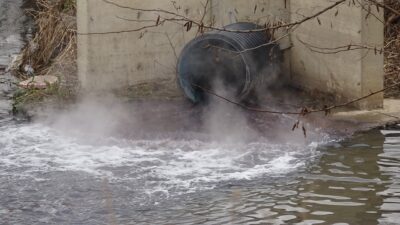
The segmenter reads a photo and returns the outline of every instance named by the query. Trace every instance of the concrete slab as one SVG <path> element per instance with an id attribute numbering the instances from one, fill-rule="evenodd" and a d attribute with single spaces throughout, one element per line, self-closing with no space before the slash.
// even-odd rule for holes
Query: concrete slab
<path id="1" fill-rule="evenodd" d="M 332 119 L 340 121 L 344 121 L 355 122 L 359 123 L 370 124 L 370 127 L 379 126 L 384 125 L 390 123 L 400 122 L 400 99 L 384 99 L 384 108 L 376 110 L 361 110 L 344 112 L 340 112 L 334 113 L 331 117 Z"/>

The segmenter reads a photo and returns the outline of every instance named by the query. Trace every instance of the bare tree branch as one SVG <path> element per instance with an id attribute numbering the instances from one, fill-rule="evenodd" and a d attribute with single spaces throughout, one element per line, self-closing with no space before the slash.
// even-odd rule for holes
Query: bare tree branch
<path id="1" fill-rule="evenodd" d="M 179 20 L 189 22 L 194 24 L 199 27 L 203 27 L 204 29 L 222 31 L 229 32 L 240 33 L 261 32 L 274 30 L 283 28 L 290 29 L 317 17 L 332 9 L 348 0 L 340 0 L 318 12 L 312 15 L 295 22 L 282 24 L 283 23 L 278 23 L 271 26 L 262 28 L 247 30 L 235 30 L 217 27 L 209 25 L 205 25 L 202 21 L 196 21 L 183 15 L 166 10 L 160 9 L 145 9 L 132 7 L 119 4 L 112 1 L 106 0 L 101 0 L 106 3 L 120 8 L 127 9 L 135 11 L 146 12 L 163 13 L 174 17 L 174 19 L 166 19 L 163 21 L 175 20 Z M 135 29 L 119 31 L 101 32 L 79 33 L 79 35 L 89 35 L 110 34 L 123 33 L 136 32 L 145 29 L 157 27 L 157 25 L 151 25 Z"/>
<path id="2" fill-rule="evenodd" d="M 225 101 L 229 103 L 233 104 L 246 110 L 255 112 L 264 113 L 276 114 L 285 115 L 308 115 L 308 114 L 324 112 L 327 114 L 331 111 L 335 109 L 347 107 L 357 102 L 364 100 L 373 96 L 384 92 L 387 90 L 392 89 L 396 87 L 400 87 L 400 82 L 398 82 L 383 89 L 376 91 L 364 96 L 352 100 L 345 103 L 335 105 L 331 106 L 327 106 L 322 109 L 317 109 L 311 110 L 304 108 L 303 108 L 301 112 L 287 111 L 276 111 L 268 109 L 257 108 L 251 107 L 236 101 L 223 96 L 216 93 L 211 90 L 192 83 L 191 85 L 194 87 L 198 88 L 206 93 L 207 93 Z"/>

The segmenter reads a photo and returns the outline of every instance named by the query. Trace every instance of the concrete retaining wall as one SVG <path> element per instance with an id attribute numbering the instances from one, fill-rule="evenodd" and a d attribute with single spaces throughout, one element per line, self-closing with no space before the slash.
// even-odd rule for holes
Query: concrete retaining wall
<path id="1" fill-rule="evenodd" d="M 291 51 L 291 59 L 293 83 L 311 91 L 315 90 L 332 93 L 341 102 L 361 97 L 383 88 L 383 54 L 375 54 L 375 50 L 368 50 L 362 49 L 333 53 L 342 49 L 347 50 L 347 47 L 335 49 L 340 46 L 346 46 L 350 44 L 354 44 L 377 47 L 380 49 L 383 47 L 384 39 L 383 23 L 379 22 L 374 15 L 383 21 L 383 10 L 377 11 L 376 7 L 371 8 L 371 14 L 366 18 L 366 11 L 357 6 L 349 3 L 350 1 L 318 17 L 320 22 L 315 19 L 303 24 L 293 32 L 291 39 L 294 46 Z M 303 15 L 312 15 L 325 8 L 332 5 L 332 1 L 310 0 L 291 0 L 291 22 L 303 19 Z M 383 101 L 383 95 L 377 95 L 358 103 L 359 108 L 377 108 L 382 107 Z"/>
<path id="2" fill-rule="evenodd" d="M 139 23 L 134 20 L 156 20 L 156 13 L 148 13 L 125 9 L 108 4 L 101 0 L 78 0 L 78 30 L 80 34 L 78 39 L 79 75 L 84 88 L 90 90 L 98 90 L 119 88 L 144 82 L 160 82 L 164 80 L 174 80 L 176 75 L 175 68 L 177 57 L 185 44 L 196 35 L 197 28 L 188 33 L 179 25 L 169 23 L 154 29 L 149 29 L 137 32 L 85 35 L 89 33 L 123 31 L 135 29 L 155 22 Z M 359 50 L 337 54 L 322 54 L 311 51 L 304 43 L 309 43 L 316 46 L 327 47 L 335 47 L 351 43 L 383 46 L 383 25 L 370 15 L 366 20 L 366 14 L 362 9 L 354 6 L 343 5 L 319 17 L 321 25 L 314 19 L 302 25 L 290 37 L 284 38 L 280 41 L 281 49 L 285 49 L 285 59 L 284 74 L 290 75 L 294 84 L 309 90 L 316 90 L 333 93 L 341 100 L 356 98 L 383 87 L 383 55 L 375 55 L 373 51 Z M 208 22 L 213 21 L 216 25 L 221 26 L 240 21 L 254 21 L 262 24 L 268 21 L 294 22 L 333 3 L 329 0 L 213 0 L 203 21 Z M 200 21 L 204 13 L 204 6 L 202 2 L 197 0 L 177 0 L 174 6 L 170 1 L 148 0 L 111 0 L 121 5 L 138 8 L 155 9 L 162 9 L 177 11 Z M 381 107 L 384 98 L 380 95 L 362 102 L 359 106 L 365 108 Z M 383 20 L 382 10 L 377 13 L 373 7 L 373 13 Z M 280 38 L 285 32 L 280 31 L 275 35 Z"/>
<path id="3" fill-rule="evenodd" d="M 79 75 L 84 89 L 97 90 L 117 88 L 153 80 L 170 79 L 175 77 L 176 56 L 187 41 L 194 37 L 195 29 L 190 32 L 184 32 L 181 26 L 170 23 L 166 26 L 160 26 L 156 29 L 150 29 L 141 31 L 110 34 L 102 34 L 80 35 L 78 41 Z M 132 30 L 155 23 L 153 22 L 138 23 L 133 20 L 156 20 L 158 16 L 154 13 L 144 13 L 127 9 L 123 9 L 106 3 L 101 0 L 79 0 L 78 5 L 78 33 L 95 33 Z M 174 11 L 174 7 L 169 1 L 149 0 L 121 0 L 116 2 L 122 5 L 140 8 L 159 8 Z M 195 0 L 183 0 L 180 5 L 189 17 L 199 18 L 202 14 L 200 2 Z"/>

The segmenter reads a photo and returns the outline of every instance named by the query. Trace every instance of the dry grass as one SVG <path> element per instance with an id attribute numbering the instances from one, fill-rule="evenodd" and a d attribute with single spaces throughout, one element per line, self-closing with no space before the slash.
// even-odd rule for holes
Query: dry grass
<path id="1" fill-rule="evenodd" d="M 12 65 L 15 74 L 23 79 L 35 75 L 54 75 L 58 77 L 61 82 L 44 90 L 28 89 L 21 89 L 14 94 L 13 112 L 16 114 L 31 115 L 37 114 L 35 110 L 45 105 L 52 105 L 52 107 L 61 107 L 68 104 L 74 100 L 79 89 L 79 83 L 77 77 L 77 51 L 76 16 L 76 0 L 33 0 L 36 7 L 30 11 L 35 23 L 34 37 L 29 42 L 23 50 L 20 56 Z"/>
<path id="2" fill-rule="evenodd" d="M 388 11 L 385 12 L 386 25 L 385 26 L 385 86 L 389 86 L 394 84 L 400 82 L 400 16 Z M 385 0 L 385 3 L 392 8 L 400 11 L 400 0 Z M 388 97 L 400 97 L 400 88 L 397 88 L 386 91 L 385 96 Z"/>
<path id="3" fill-rule="evenodd" d="M 35 35 L 23 51 L 21 60 L 18 72 L 19 76 L 26 77 L 28 74 L 27 68 L 32 68 L 34 75 L 54 75 L 58 76 L 66 87 L 71 88 L 77 84 L 76 49 L 76 4 L 75 0 L 35 0 L 36 8 L 35 10 L 30 11 L 34 19 L 36 27 Z"/>

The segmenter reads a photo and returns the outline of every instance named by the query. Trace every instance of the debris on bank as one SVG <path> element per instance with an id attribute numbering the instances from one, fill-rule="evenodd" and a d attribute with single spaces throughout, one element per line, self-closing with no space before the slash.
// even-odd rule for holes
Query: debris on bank
<path id="1" fill-rule="evenodd" d="M 53 86 L 58 84 L 58 79 L 56 76 L 48 75 L 41 75 L 39 76 L 34 76 L 25 80 L 20 82 L 18 85 L 20 87 L 27 89 L 45 89 L 49 87 L 49 86 Z"/>
<path id="2" fill-rule="evenodd" d="M 45 101 L 52 98 L 57 100 L 49 100 L 60 105 L 73 100 L 79 90 L 79 84 L 77 76 L 77 38 L 76 31 L 77 27 L 76 16 L 76 0 L 32 0 L 33 8 L 26 12 L 34 19 L 34 36 L 26 45 L 21 54 L 15 57 L 9 69 L 15 76 L 24 81 L 19 83 L 20 89 L 15 95 L 14 100 L 14 112 L 27 111 L 39 106 Z"/>

